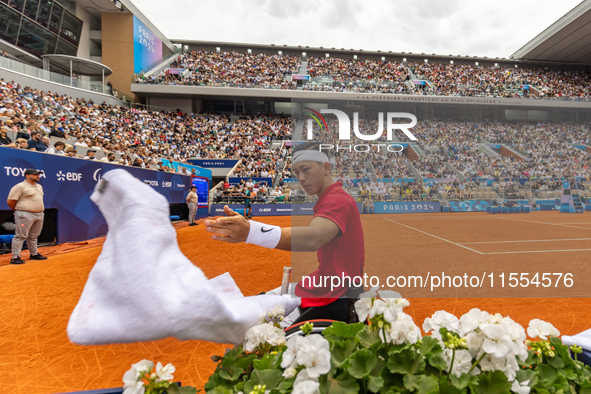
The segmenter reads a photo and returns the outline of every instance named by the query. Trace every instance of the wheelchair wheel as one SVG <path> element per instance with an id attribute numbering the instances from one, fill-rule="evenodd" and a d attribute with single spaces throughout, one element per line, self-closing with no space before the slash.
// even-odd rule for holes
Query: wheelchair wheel
<path id="1" fill-rule="evenodd" d="M 295 335 L 304 335 L 300 327 L 308 322 L 313 323 L 314 327 L 311 333 L 316 334 L 322 333 L 322 331 L 333 324 L 334 320 L 316 319 L 318 320 L 311 320 L 303 322 L 298 323 L 284 329 L 285 334 L 287 339 Z"/>

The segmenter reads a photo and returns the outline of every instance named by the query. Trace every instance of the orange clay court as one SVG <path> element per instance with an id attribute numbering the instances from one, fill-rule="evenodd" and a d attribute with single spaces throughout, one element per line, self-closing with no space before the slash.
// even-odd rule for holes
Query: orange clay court
<path id="1" fill-rule="evenodd" d="M 430 298 L 428 289 L 396 289 L 412 303 L 406 310 L 420 327 L 424 319 L 440 309 L 460 315 L 475 307 L 494 313 L 508 315 L 526 327 L 531 319 L 538 318 L 552 322 L 564 334 L 575 334 L 591 327 L 588 299 L 584 298 L 590 291 L 575 284 L 589 274 L 588 263 L 591 259 L 591 214 L 562 214 L 555 212 L 534 212 L 530 214 L 492 215 L 477 213 L 363 215 L 366 256 L 366 274 L 383 276 L 417 272 L 444 272 L 451 275 L 474 271 L 527 272 L 533 268 L 541 272 L 568 271 L 573 273 L 575 285 L 569 291 L 575 298 L 548 298 L 553 289 L 477 289 L 465 294 L 455 289 L 448 289 L 442 298 Z M 213 354 L 222 354 L 227 346 L 202 341 L 181 341 L 170 338 L 154 342 L 86 347 L 70 344 L 66 334 L 67 322 L 80 296 L 88 275 L 101 251 L 102 239 L 87 242 L 40 249 L 40 253 L 51 257 L 46 261 L 29 261 L 23 266 L 9 266 L 9 255 L 0 256 L 0 385 L 5 393 L 53 393 L 114 387 L 121 387 L 123 373 L 142 358 L 176 365 L 175 381 L 201 388 L 216 365 L 210 358 Z M 211 240 L 203 225 L 191 228 L 184 224 L 176 225 L 180 250 L 211 278 L 228 271 L 245 295 L 252 295 L 280 286 L 282 267 L 292 264 L 290 253 L 243 244 L 231 245 Z M 315 268 L 315 254 L 294 254 L 292 282 Z M 274 225 L 288 226 L 292 224 L 292 217 L 256 218 Z M 469 297 L 502 297 L 511 291 L 523 298 L 458 298 L 458 293 Z M 293 224 L 306 224 L 312 217 L 293 218 Z"/>

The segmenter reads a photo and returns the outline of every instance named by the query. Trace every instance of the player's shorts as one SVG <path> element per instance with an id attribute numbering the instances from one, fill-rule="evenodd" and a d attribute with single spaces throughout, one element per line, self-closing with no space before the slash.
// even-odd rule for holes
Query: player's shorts
<path id="1" fill-rule="evenodd" d="M 245 210 L 246 208 L 250 208 L 251 207 L 251 203 L 250 200 L 245 200 L 244 202 L 244 206 Z"/>

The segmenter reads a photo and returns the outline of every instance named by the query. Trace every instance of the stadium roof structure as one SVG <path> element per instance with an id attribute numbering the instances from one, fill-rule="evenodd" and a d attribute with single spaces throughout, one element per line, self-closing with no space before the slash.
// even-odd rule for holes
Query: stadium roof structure
<path id="1" fill-rule="evenodd" d="M 510 59 L 531 61 L 568 63 L 591 64 L 591 0 L 584 0 L 574 8 L 510 56 Z"/>

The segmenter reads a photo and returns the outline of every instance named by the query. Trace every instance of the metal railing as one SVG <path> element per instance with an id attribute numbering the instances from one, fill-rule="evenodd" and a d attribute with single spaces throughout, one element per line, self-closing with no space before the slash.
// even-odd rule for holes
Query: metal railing
<path id="1" fill-rule="evenodd" d="M 95 82 L 87 81 L 56 73 L 36 67 L 11 59 L 4 57 L 0 57 L 0 67 L 32 77 L 68 86 L 98 93 L 102 93 L 112 95 L 111 88 L 107 85 L 103 85 L 102 82 Z"/>

